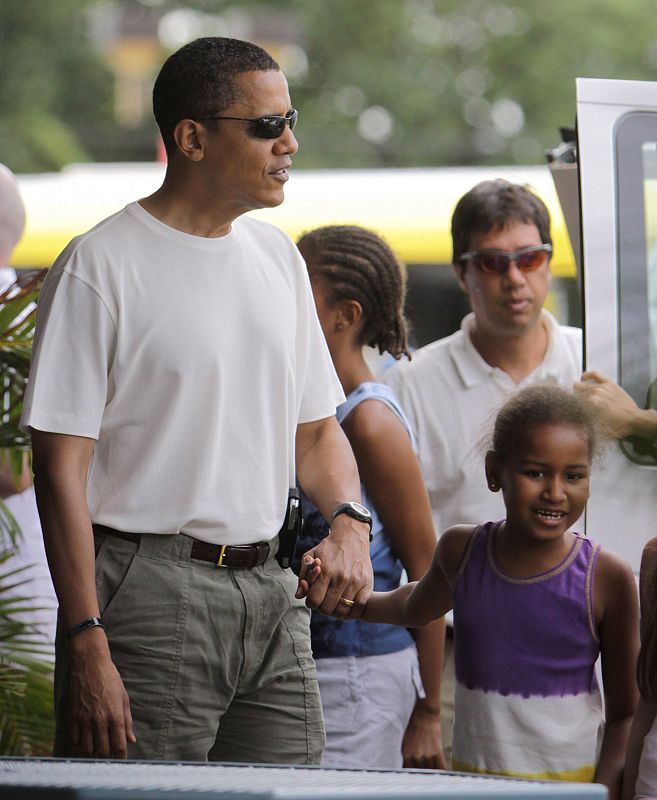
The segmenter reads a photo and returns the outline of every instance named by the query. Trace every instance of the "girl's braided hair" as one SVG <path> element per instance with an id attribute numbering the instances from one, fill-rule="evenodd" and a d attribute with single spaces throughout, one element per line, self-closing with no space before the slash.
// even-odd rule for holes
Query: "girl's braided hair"
<path id="1" fill-rule="evenodd" d="M 359 226 L 335 225 L 317 228 L 302 235 L 297 244 L 306 261 L 310 275 L 324 282 L 327 288 L 329 306 L 344 300 L 356 300 L 361 306 L 363 323 L 358 343 L 378 348 L 380 353 L 388 352 L 397 360 L 404 354 L 410 359 L 407 340 L 407 324 L 403 314 L 406 278 L 404 267 L 384 240 L 373 232 Z"/>

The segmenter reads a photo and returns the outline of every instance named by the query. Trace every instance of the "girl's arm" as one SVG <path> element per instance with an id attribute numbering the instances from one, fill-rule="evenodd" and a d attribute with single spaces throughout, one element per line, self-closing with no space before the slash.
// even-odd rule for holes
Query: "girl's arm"
<path id="1" fill-rule="evenodd" d="M 356 407 L 345 421 L 344 428 L 355 454 L 361 479 L 390 539 L 394 551 L 403 564 L 410 581 L 417 581 L 430 569 L 436 543 L 430 505 L 422 474 L 408 434 L 395 414 L 383 403 L 375 399 L 366 401 Z M 413 632 L 417 645 L 420 673 L 426 696 L 418 699 L 407 728 L 402 747 L 405 767 L 428 768 L 445 768 L 440 729 L 440 685 L 443 658 L 445 625 L 442 617 Z"/>
<path id="2" fill-rule="evenodd" d="M 594 780 L 607 786 L 610 800 L 616 800 L 620 797 L 622 776 L 631 725 L 638 698 L 635 673 L 639 646 L 638 621 L 638 602 L 634 575 L 628 564 L 614 554 L 603 550 L 599 555 L 594 577 L 594 608 L 601 649 L 606 725 L 599 759 Z"/>
<path id="3" fill-rule="evenodd" d="M 456 525 L 444 532 L 440 538 L 428 572 L 418 581 L 409 583 L 391 592 L 373 592 L 363 610 L 354 607 L 350 616 L 354 618 L 360 616 L 365 620 L 371 622 L 383 622 L 408 627 L 420 627 L 445 615 L 452 607 L 452 589 L 470 539 L 474 530 L 473 525 Z"/>
<path id="4" fill-rule="evenodd" d="M 422 625 L 413 634 L 417 644 L 420 672 L 426 696 L 418 699 L 403 741 L 404 767 L 444 768 L 440 724 L 440 686 L 444 645 L 444 621 L 441 617 L 451 606 L 451 598 L 444 572 L 444 565 L 433 562 L 436 540 L 430 505 L 422 474 L 408 434 L 393 411 L 380 401 L 368 400 L 357 406 L 344 423 L 344 429 L 354 451 L 362 480 L 395 550 L 406 570 L 410 582 L 415 582 L 427 575 L 426 588 L 418 585 L 410 598 L 411 590 L 402 590 L 403 594 L 388 599 L 395 604 L 399 598 L 412 618 L 402 624 L 409 626 Z M 383 614 L 390 608 L 389 600 L 376 598 L 365 616 L 377 614 L 376 605 L 383 603 Z"/>
<path id="5" fill-rule="evenodd" d="M 657 708 L 640 697 L 639 702 L 630 731 L 627 752 L 625 767 L 623 774 L 622 789 L 622 800 L 632 800 L 635 796 L 635 787 L 638 774 L 638 769 L 645 737 L 652 727 L 657 712 Z"/>
<path id="6" fill-rule="evenodd" d="M 636 711 L 629 738 L 625 768 L 623 776 L 622 800 L 633 800 L 639 765 L 645 737 L 653 723 L 657 709 L 652 703 L 641 697 Z M 648 610 L 650 606 L 649 590 L 657 564 L 657 539 L 652 539 L 645 545 L 642 556 L 640 572 L 641 630 L 641 639 L 644 640 L 646 622 L 649 617 Z"/>

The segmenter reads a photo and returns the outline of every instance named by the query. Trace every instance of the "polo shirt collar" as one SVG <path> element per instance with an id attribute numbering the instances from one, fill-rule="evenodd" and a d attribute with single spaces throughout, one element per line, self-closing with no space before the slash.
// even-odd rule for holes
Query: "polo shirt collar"
<path id="1" fill-rule="evenodd" d="M 469 388 L 480 383 L 492 375 L 497 375 L 503 380 L 511 380 L 510 376 L 502 370 L 487 363 L 473 345 L 470 335 L 475 321 L 474 313 L 471 312 L 464 317 L 461 323 L 460 330 L 461 335 L 455 336 L 450 345 L 450 355 L 464 385 Z M 523 381 L 547 378 L 551 376 L 557 377 L 560 373 L 561 349 L 559 343 L 563 336 L 559 324 L 551 313 L 544 309 L 540 312 L 547 325 L 548 335 L 548 346 L 544 359 L 534 372 Z"/>

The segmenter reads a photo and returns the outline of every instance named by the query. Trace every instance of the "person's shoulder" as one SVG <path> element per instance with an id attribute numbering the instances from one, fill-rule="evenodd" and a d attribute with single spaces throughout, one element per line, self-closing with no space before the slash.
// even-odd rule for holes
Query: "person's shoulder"
<path id="1" fill-rule="evenodd" d="M 566 339 L 571 342 L 577 343 L 581 343 L 583 336 L 581 328 L 567 325 L 559 324 L 558 327 L 559 330 Z"/>
<path id="2" fill-rule="evenodd" d="M 583 342 L 583 334 L 581 328 L 560 324 L 554 320 L 554 329 L 556 332 L 558 342 L 562 347 L 567 349 L 578 358 L 581 359 L 582 346 Z"/>
<path id="3" fill-rule="evenodd" d="M 441 534 L 438 540 L 436 555 L 440 565 L 450 585 L 454 584 L 458 576 L 470 545 L 479 526 L 468 524 L 458 524 L 450 527 Z"/>
<path id="4" fill-rule="evenodd" d="M 388 403 L 396 401 L 391 391 L 388 399 L 384 393 L 377 394 L 370 392 L 364 395 L 362 400 L 356 404 L 343 422 L 343 426 L 350 429 L 350 435 L 362 442 L 380 445 L 386 447 L 390 444 L 390 438 L 400 433 L 408 441 L 408 435 L 399 417 Z"/>
<path id="5" fill-rule="evenodd" d="M 274 265 L 278 265 L 280 272 L 288 276 L 293 276 L 297 285 L 305 285 L 307 281 L 307 272 L 305 263 L 296 245 L 289 235 L 276 226 L 266 221 L 245 214 L 233 222 L 239 233 L 241 242 L 247 246 L 254 249 Z"/>
<path id="6" fill-rule="evenodd" d="M 629 563 L 619 555 L 612 551 L 597 545 L 598 549 L 597 561 L 595 571 L 596 581 L 599 581 L 613 591 L 613 587 L 618 587 L 623 585 L 636 587 L 636 583 L 633 570 Z"/>
<path id="7" fill-rule="evenodd" d="M 248 214 L 244 214 L 236 219 L 234 223 L 240 230 L 249 235 L 259 239 L 272 240 L 279 242 L 287 247 L 295 248 L 296 247 L 292 239 L 280 228 L 273 224 L 261 219 L 252 216 Z"/>
<path id="8" fill-rule="evenodd" d="M 384 375 L 384 382 L 389 385 L 394 385 L 396 379 L 421 379 L 423 374 L 434 370 L 448 359 L 452 346 L 463 338 L 464 334 L 459 330 L 448 336 L 430 343 L 412 352 L 411 359 L 402 359 L 388 369 Z"/>
<path id="9" fill-rule="evenodd" d="M 122 240 L 117 235 L 117 226 L 122 226 L 126 218 L 128 206 L 106 218 L 87 231 L 73 238 L 59 255 L 51 269 L 57 272 L 65 268 L 70 273 L 75 275 L 84 271 L 92 262 L 92 257 L 98 257 L 103 251 L 116 252 L 118 242 Z"/>

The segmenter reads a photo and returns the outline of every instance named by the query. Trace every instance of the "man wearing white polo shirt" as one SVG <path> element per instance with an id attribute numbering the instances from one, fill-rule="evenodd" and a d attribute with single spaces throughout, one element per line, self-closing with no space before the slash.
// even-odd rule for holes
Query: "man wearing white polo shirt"
<path id="1" fill-rule="evenodd" d="M 479 183 L 459 200 L 452 217 L 453 266 L 473 311 L 463 319 L 460 331 L 426 346 L 414 354 L 411 362 L 400 362 L 384 374 L 383 380 L 394 390 L 417 435 L 419 457 L 430 498 L 437 537 L 450 525 L 500 519 L 505 515 L 501 494 L 488 491 L 484 470 L 485 439 L 497 410 L 510 394 L 534 382 L 552 381 L 570 389 L 581 373 L 581 331 L 560 325 L 543 307 L 551 281 L 550 265 L 551 245 L 549 213 L 544 203 L 528 188 L 500 179 Z M 452 647 L 448 630 L 441 702 L 441 724 L 446 754 L 451 748 L 454 681 Z"/>

